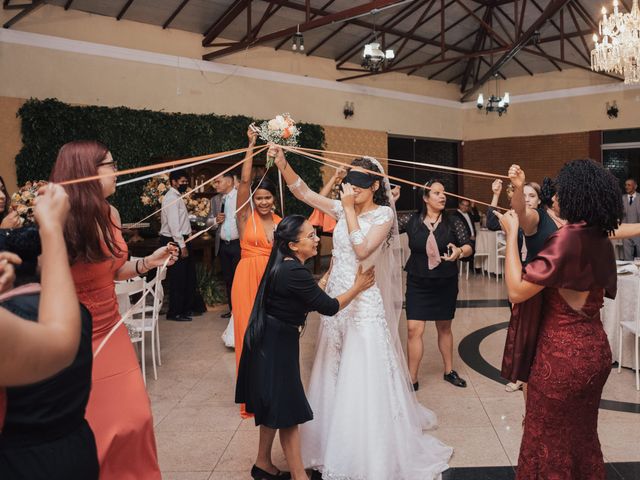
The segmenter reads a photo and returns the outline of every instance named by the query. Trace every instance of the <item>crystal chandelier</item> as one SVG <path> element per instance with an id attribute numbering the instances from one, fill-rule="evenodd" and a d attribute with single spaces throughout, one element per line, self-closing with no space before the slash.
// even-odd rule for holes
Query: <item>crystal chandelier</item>
<path id="1" fill-rule="evenodd" d="M 487 101 L 486 106 L 484 100 L 484 96 L 481 92 L 478 96 L 476 104 L 477 107 L 480 111 L 484 108 L 487 114 L 490 112 L 496 112 L 501 117 L 503 113 L 507 113 L 508 108 L 510 103 L 510 97 L 508 92 L 505 92 L 504 96 L 500 97 L 498 94 L 498 77 L 499 76 L 495 75 L 496 83 L 496 93 L 491 95 Z"/>
<path id="2" fill-rule="evenodd" d="M 595 43 L 594 48 L 591 52 L 591 70 L 623 75 L 625 84 L 631 84 L 640 83 L 640 10 L 638 6 L 638 0 L 634 0 L 630 13 L 620 13 L 617 0 L 613 0 L 613 14 L 607 15 L 606 7 L 602 8 L 602 19 L 599 24 L 599 33 L 602 37 L 600 43 L 598 35 L 594 34 L 593 38 Z"/>

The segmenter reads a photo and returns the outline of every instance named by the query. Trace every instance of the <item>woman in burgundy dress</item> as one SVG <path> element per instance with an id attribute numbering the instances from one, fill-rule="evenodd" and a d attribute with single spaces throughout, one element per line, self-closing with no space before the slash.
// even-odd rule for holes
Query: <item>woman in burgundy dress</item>
<path id="1" fill-rule="evenodd" d="M 524 430 L 517 470 L 517 479 L 593 480 L 606 478 L 603 458 L 597 432 L 598 409 L 603 388 L 611 368 L 611 352 L 600 318 L 603 296 L 616 297 L 616 269 L 613 248 L 608 236 L 618 225 L 622 216 L 621 196 L 617 179 L 599 164 L 591 160 L 576 160 L 565 165 L 557 178 L 556 187 L 561 216 L 568 221 L 567 225 L 550 236 L 536 258 L 522 270 L 517 244 L 518 219 L 514 212 L 509 212 L 500 219 L 507 234 L 506 281 L 510 299 L 514 304 L 537 298 L 538 302 L 529 302 L 526 314 L 530 335 L 528 345 L 516 344 L 506 346 L 514 351 L 512 370 L 526 371 L 529 382 Z"/>

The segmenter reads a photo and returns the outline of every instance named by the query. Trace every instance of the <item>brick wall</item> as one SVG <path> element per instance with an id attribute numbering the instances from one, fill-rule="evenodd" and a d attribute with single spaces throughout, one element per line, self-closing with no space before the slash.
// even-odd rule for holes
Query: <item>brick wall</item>
<path id="1" fill-rule="evenodd" d="M 544 176 L 554 176 L 564 163 L 572 159 L 594 157 L 593 131 L 575 133 L 539 136 L 503 138 L 485 140 L 465 141 L 461 149 L 460 167 L 506 175 L 510 165 L 514 163 L 519 164 L 525 171 L 527 178 L 532 181 L 541 182 Z M 492 197 L 491 188 L 491 180 L 475 178 L 464 176 L 462 180 L 462 192 L 466 196 L 489 203 Z M 507 200 L 503 189 L 500 205 L 507 206 Z"/>

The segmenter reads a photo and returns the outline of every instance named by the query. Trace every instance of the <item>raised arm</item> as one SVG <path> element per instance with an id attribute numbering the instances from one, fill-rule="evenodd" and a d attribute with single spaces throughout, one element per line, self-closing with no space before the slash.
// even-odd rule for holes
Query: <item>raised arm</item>
<path id="1" fill-rule="evenodd" d="M 640 236 L 640 223 L 621 223 L 618 227 L 610 236 L 610 238 L 615 239 L 625 239 Z"/>
<path id="2" fill-rule="evenodd" d="M 540 292 L 544 287 L 522 279 L 522 267 L 518 245 L 518 218 L 514 211 L 510 211 L 502 215 L 495 211 L 506 234 L 505 271 L 505 275 L 506 283 L 509 299 L 512 303 L 522 303 Z"/>
<path id="3" fill-rule="evenodd" d="M 38 312 L 38 322 L 26 321 L 4 309 L 0 309 L 0 385 L 8 386 L 35 382 L 54 374 L 71 363 L 75 356 L 79 345 L 81 324 L 80 315 L 80 308 L 71 274 L 65 242 L 63 236 L 63 225 L 70 207 L 67 196 L 63 188 L 57 185 L 49 184 L 41 190 L 34 211 L 42 244 L 41 263 L 42 267 L 41 278 L 42 287 Z"/>
<path id="4" fill-rule="evenodd" d="M 281 173 L 285 182 L 294 196 L 299 200 L 314 208 L 320 210 L 336 219 L 336 213 L 334 210 L 336 203 L 332 200 L 312 191 L 293 169 L 286 160 L 285 155 L 281 147 L 271 144 L 268 155 L 275 157 L 275 164 Z"/>
<path id="5" fill-rule="evenodd" d="M 342 167 L 338 167 L 334 172 L 330 179 L 323 187 L 318 194 L 328 198 L 330 194 L 338 180 L 342 178 L 346 175 L 346 170 Z"/>
<path id="6" fill-rule="evenodd" d="M 393 225 L 393 210 L 388 207 L 382 207 L 375 213 L 376 217 L 372 226 L 366 235 L 362 233 L 358 218 L 354 206 L 354 191 L 350 184 L 343 185 L 343 192 L 341 199 L 345 217 L 347 223 L 351 245 L 357 258 L 361 261 L 366 259 L 373 254 L 382 243 L 386 240 Z"/>
<path id="7" fill-rule="evenodd" d="M 236 214 L 236 221 L 239 226 L 244 226 L 248 217 L 250 211 L 250 207 L 248 201 L 251 193 L 250 191 L 252 179 L 253 156 L 252 156 L 257 138 L 257 133 L 251 128 L 247 129 L 248 145 L 249 149 L 246 151 L 244 162 L 242 166 L 240 181 L 238 186 L 237 193 L 236 208 L 239 208 Z"/>
<path id="8" fill-rule="evenodd" d="M 538 212 L 526 206 L 524 191 L 524 187 L 526 180 L 524 171 L 519 166 L 514 164 L 509 169 L 508 175 L 514 187 L 514 192 L 511 201 L 511 205 L 518 217 L 520 226 L 523 230 L 525 235 L 529 236 L 535 234 L 537 230 L 539 222 L 539 217 Z"/>

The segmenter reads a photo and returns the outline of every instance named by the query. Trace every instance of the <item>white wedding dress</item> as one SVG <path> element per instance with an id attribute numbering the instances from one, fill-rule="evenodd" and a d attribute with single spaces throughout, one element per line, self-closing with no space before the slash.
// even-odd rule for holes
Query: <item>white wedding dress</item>
<path id="1" fill-rule="evenodd" d="M 412 389 L 397 330 L 398 322 L 385 312 L 384 296 L 378 285 L 391 278 L 380 279 L 381 252 L 395 218 L 395 212 L 391 207 L 380 206 L 359 216 L 358 221 L 364 241 L 373 242 L 371 255 L 360 263 L 354 251 L 340 201 L 334 201 L 332 214 L 338 221 L 333 234 L 333 264 L 326 291 L 332 297 L 342 294 L 352 286 L 359 264 L 376 264 L 376 284 L 333 317 L 321 316 L 316 354 L 307 393 L 314 415 L 314 420 L 301 425 L 302 454 L 305 467 L 320 470 L 324 480 L 430 480 L 440 478 L 454 450 L 423 431 L 435 427 L 437 422 L 435 414 L 419 404 Z M 291 188 L 295 195 L 314 202 L 318 198 L 308 192 L 306 185 L 298 184 Z M 393 266 L 396 286 L 401 280 L 400 262 Z M 318 206 L 328 211 L 326 200 Z"/>

